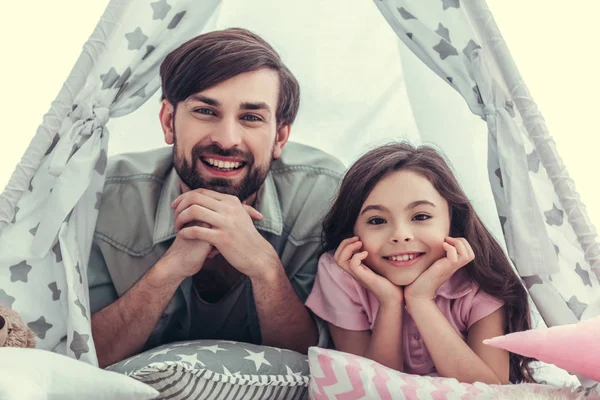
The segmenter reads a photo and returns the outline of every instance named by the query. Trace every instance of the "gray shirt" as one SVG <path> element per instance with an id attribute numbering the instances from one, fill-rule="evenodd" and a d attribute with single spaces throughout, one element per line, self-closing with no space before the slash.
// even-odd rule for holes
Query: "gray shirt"
<path id="1" fill-rule="evenodd" d="M 110 160 L 103 194 L 99 206 L 99 214 L 88 269 L 91 312 L 96 312 L 117 300 L 161 258 L 175 239 L 174 211 L 169 204 L 180 194 L 179 178 L 173 166 L 172 148 L 167 147 L 147 152 L 120 155 Z M 280 158 L 273 162 L 269 174 L 258 192 L 255 207 L 265 217 L 254 225 L 260 233 L 275 249 L 298 297 L 304 303 L 313 285 L 320 253 L 321 223 L 337 189 L 344 167 L 337 159 L 319 150 L 300 144 L 288 142 Z M 194 290 L 191 278 L 186 279 L 175 293 L 146 344 L 147 348 L 174 341 L 206 338 L 244 341 L 261 344 L 260 330 L 250 280 L 246 276 L 215 304 L 204 302 Z"/>

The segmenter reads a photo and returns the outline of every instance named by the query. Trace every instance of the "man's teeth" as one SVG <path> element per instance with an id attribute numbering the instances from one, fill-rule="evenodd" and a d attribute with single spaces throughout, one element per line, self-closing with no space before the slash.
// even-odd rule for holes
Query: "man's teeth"
<path id="1" fill-rule="evenodd" d="M 210 158 L 209 158 L 205 160 L 205 161 L 212 166 L 217 167 L 223 169 L 235 169 L 239 168 L 242 164 L 241 162 L 234 162 L 218 160 Z"/>
<path id="2" fill-rule="evenodd" d="M 417 257 L 418 254 L 414 253 L 416 254 L 409 254 L 397 256 L 392 256 L 388 258 L 392 261 L 405 261 L 412 260 Z"/>

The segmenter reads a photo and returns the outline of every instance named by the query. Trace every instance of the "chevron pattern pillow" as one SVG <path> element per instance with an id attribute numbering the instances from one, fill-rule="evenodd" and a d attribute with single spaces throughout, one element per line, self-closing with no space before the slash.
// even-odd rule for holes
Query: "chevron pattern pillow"
<path id="1" fill-rule="evenodd" d="M 292 351 L 238 342 L 209 340 L 194 341 L 168 344 L 145 352 L 110 366 L 106 369 L 125 374 L 149 385 L 160 392 L 158 399 L 181 399 L 196 398 L 204 400 L 268 399 L 273 400 L 305 400 L 308 395 L 309 370 L 306 356 Z"/>

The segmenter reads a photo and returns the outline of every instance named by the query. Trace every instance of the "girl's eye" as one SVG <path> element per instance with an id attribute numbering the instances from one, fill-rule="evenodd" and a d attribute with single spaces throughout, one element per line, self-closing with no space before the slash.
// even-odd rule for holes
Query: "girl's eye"
<path id="1" fill-rule="evenodd" d="M 248 114 L 250 115 L 245 115 L 241 118 L 244 119 L 245 121 L 254 122 L 258 122 L 262 120 L 262 119 L 255 115 Z"/>
<path id="2" fill-rule="evenodd" d="M 383 218 L 377 217 L 375 217 L 368 220 L 368 223 L 372 225 L 378 225 L 383 224 L 386 222 Z"/>
<path id="3" fill-rule="evenodd" d="M 427 220 L 431 218 L 431 216 L 424 214 L 418 214 L 414 216 L 413 219 L 419 221 L 423 221 Z"/>
<path id="4" fill-rule="evenodd" d="M 205 108 L 200 108 L 193 111 L 200 114 L 209 115 L 215 115 L 215 114 L 211 109 Z"/>

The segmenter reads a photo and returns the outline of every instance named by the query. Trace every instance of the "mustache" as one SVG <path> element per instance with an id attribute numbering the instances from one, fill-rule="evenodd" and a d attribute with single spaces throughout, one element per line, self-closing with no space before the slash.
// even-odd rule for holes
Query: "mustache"
<path id="1" fill-rule="evenodd" d="M 197 145 L 192 149 L 192 156 L 195 158 L 200 158 L 202 154 L 206 154 L 207 153 L 224 157 L 234 157 L 242 159 L 248 162 L 253 162 L 253 157 L 252 153 L 243 151 L 239 149 L 235 148 L 229 149 L 225 149 L 213 143 L 207 146 Z"/>

